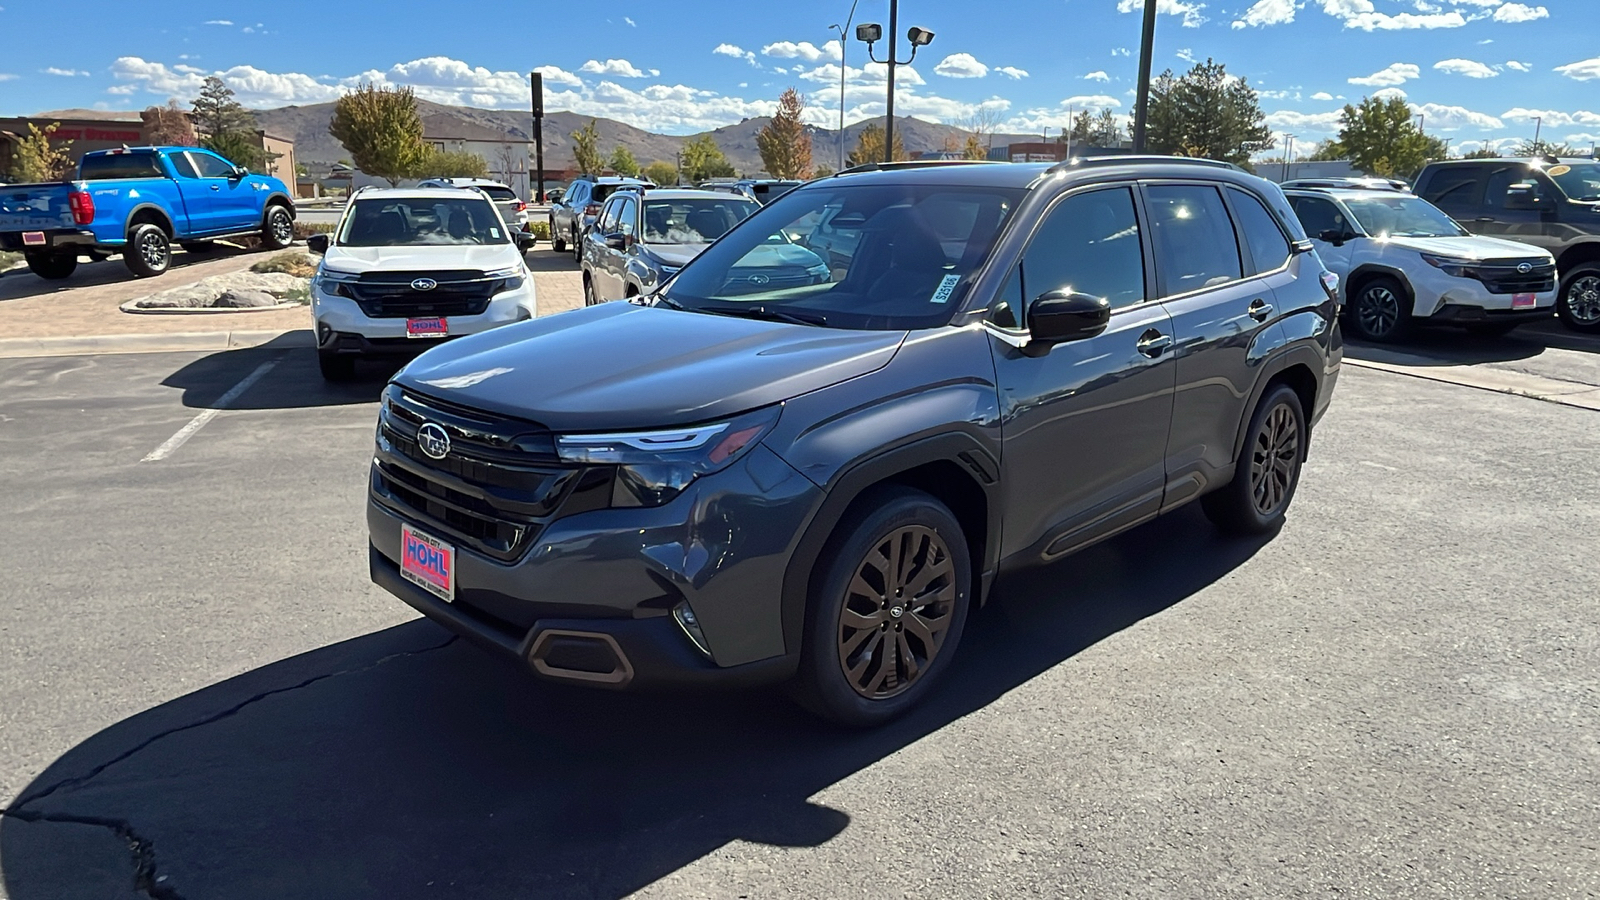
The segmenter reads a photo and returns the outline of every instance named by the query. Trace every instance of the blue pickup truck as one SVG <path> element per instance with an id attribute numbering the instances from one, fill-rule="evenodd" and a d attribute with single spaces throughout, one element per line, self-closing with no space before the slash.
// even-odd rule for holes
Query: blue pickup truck
<path id="1" fill-rule="evenodd" d="M 90 152 L 83 156 L 73 181 L 0 186 L 0 250 L 22 251 L 31 271 L 46 279 L 61 279 L 73 274 L 81 254 L 100 259 L 120 252 L 129 270 L 138 277 L 161 276 L 170 266 L 174 242 L 196 251 L 215 238 L 258 236 L 266 249 L 282 249 L 292 243 L 295 209 L 286 185 L 275 177 L 256 175 L 207 150 L 190 147 L 139 147 Z"/>

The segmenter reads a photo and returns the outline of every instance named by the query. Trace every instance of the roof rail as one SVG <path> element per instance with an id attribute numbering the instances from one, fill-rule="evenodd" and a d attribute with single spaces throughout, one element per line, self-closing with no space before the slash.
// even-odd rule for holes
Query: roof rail
<path id="1" fill-rule="evenodd" d="M 377 185 L 364 185 L 354 189 L 349 196 L 352 198 L 370 189 L 375 189 Z"/>
<path id="2" fill-rule="evenodd" d="M 1191 157 L 1183 157 L 1149 154 L 1137 155 L 1099 155 L 1088 157 L 1074 157 L 1052 167 L 1049 171 L 1052 173 L 1080 168 L 1132 164 L 1145 164 L 1154 163 L 1201 166 L 1211 168 L 1218 168 L 1241 172 L 1246 171 L 1235 164 L 1222 161 Z"/>
<path id="3" fill-rule="evenodd" d="M 899 161 L 876 163 L 868 163 L 847 168 L 836 173 L 834 177 L 858 173 L 956 165 L 997 164 L 995 160 L 899 160 Z"/>

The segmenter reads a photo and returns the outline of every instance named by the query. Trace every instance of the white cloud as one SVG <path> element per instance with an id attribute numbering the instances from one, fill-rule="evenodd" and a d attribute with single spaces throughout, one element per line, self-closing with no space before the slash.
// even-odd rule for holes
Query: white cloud
<path id="1" fill-rule="evenodd" d="M 1422 114 L 1427 130 L 1455 130 L 1466 127 L 1470 127 L 1480 130 L 1496 130 L 1504 127 L 1504 123 L 1496 117 L 1457 106 L 1450 106 L 1432 103 L 1408 104 L 1413 112 Z"/>
<path id="2" fill-rule="evenodd" d="M 1265 115 L 1265 121 L 1274 131 L 1286 131 L 1302 135 L 1309 133 L 1337 133 L 1340 127 L 1341 117 L 1339 112 L 1307 113 L 1290 110 L 1281 110 Z"/>
<path id="3" fill-rule="evenodd" d="M 1233 21 L 1231 27 L 1235 29 L 1242 29 L 1248 27 L 1262 27 L 1289 23 L 1294 20 L 1297 8 L 1294 0 L 1257 0 L 1244 14 L 1240 19 Z"/>
<path id="4" fill-rule="evenodd" d="M 1395 63 L 1369 76 L 1347 78 L 1348 83 L 1365 86 L 1392 86 L 1402 84 L 1409 80 L 1420 78 L 1420 67 L 1414 64 Z"/>
<path id="5" fill-rule="evenodd" d="M 1028 77 L 1029 73 L 1025 70 L 1011 66 L 1001 66 L 991 69 L 996 73 L 1006 76 L 1015 80 L 1019 80 Z"/>
<path id="6" fill-rule="evenodd" d="M 1105 71 L 1095 71 L 1082 76 L 1084 80 L 1089 80 L 1101 82 L 1108 82 L 1112 79 Z"/>
<path id="7" fill-rule="evenodd" d="M 1318 92 L 1311 95 L 1311 99 L 1317 101 L 1330 101 L 1334 99 L 1333 95 L 1326 92 Z"/>
<path id="8" fill-rule="evenodd" d="M 1175 52 L 1175 56 L 1182 61 L 1193 64 L 1198 61 L 1190 48 L 1180 48 Z"/>
<path id="9" fill-rule="evenodd" d="M 1387 99 L 1393 97 L 1397 97 L 1403 99 L 1409 95 L 1403 90 L 1396 87 L 1388 87 L 1376 91 L 1371 95 L 1373 99 Z"/>
<path id="10" fill-rule="evenodd" d="M 4 82 L 18 79 L 19 76 L 9 73 L 0 72 L 0 82 Z"/>
<path id="11" fill-rule="evenodd" d="M 934 72 L 945 77 L 966 79 L 971 78 L 984 78 L 988 73 L 989 67 L 982 63 L 970 54 L 964 52 L 948 55 L 934 67 Z"/>
<path id="12" fill-rule="evenodd" d="M 591 74 L 612 75 L 631 78 L 642 78 L 647 77 L 647 73 L 641 70 L 625 59 L 608 59 L 602 62 L 592 59 L 587 61 L 580 67 L 579 71 Z"/>
<path id="13" fill-rule="evenodd" d="M 630 17 L 624 16 L 623 20 L 628 26 L 633 27 L 637 27 L 635 21 Z"/>
<path id="14" fill-rule="evenodd" d="M 566 71 L 556 66 L 549 65 L 534 68 L 543 76 L 544 85 L 554 85 L 574 87 L 580 87 L 584 84 L 577 74 Z"/>
<path id="15" fill-rule="evenodd" d="M 1520 23 L 1549 17 L 1548 8 L 1541 6 L 1533 7 L 1520 3 L 1512 2 L 1506 3 L 1495 10 L 1492 17 L 1494 21 L 1505 23 Z"/>
<path id="16" fill-rule="evenodd" d="M 879 63 L 868 63 L 862 68 L 846 67 L 845 79 L 853 87 L 862 87 L 881 91 L 887 83 L 887 66 Z M 804 80 L 834 85 L 837 98 L 837 86 L 840 81 L 840 67 L 834 63 L 828 63 L 807 70 L 797 65 L 791 72 Z M 898 66 L 896 70 L 897 88 L 908 86 L 920 86 L 926 83 L 914 67 L 908 66 Z"/>
<path id="17" fill-rule="evenodd" d="M 759 68 L 760 64 L 756 60 L 755 52 L 745 50 L 739 46 L 727 43 L 720 43 L 712 52 L 717 55 L 721 55 L 744 60 L 751 65 Z"/>
<path id="18" fill-rule="evenodd" d="M 1131 55 L 1131 51 L 1127 48 L 1118 47 L 1113 49 L 1110 54 L 1114 57 L 1128 57 Z"/>
<path id="19" fill-rule="evenodd" d="M 1121 102 L 1112 96 L 1103 95 L 1080 95 L 1067 98 L 1059 103 L 1062 107 L 1075 110 L 1112 108 L 1120 106 Z"/>
<path id="20" fill-rule="evenodd" d="M 203 23 L 206 25 L 217 26 L 231 26 L 235 23 L 229 20 L 217 19 L 219 20 L 209 20 Z"/>
<path id="21" fill-rule="evenodd" d="M 1555 67 L 1554 71 L 1573 79 L 1581 81 L 1600 79 L 1600 56 L 1590 59 Z"/>
<path id="22" fill-rule="evenodd" d="M 1322 8 L 1325 13 L 1341 20 L 1344 27 L 1366 31 L 1428 29 L 1463 27 L 1468 20 L 1458 11 L 1418 14 L 1409 13 L 1389 14 L 1376 11 L 1372 0 L 1322 0 Z"/>
<path id="23" fill-rule="evenodd" d="M 1200 13 L 1207 5 L 1203 3 L 1185 2 L 1183 0 L 1157 0 L 1157 14 L 1181 16 L 1183 27 L 1197 28 L 1209 19 Z M 1121 13 L 1143 12 L 1144 0 L 1119 0 L 1117 10 Z"/>
<path id="24" fill-rule="evenodd" d="M 841 59 L 841 48 L 838 41 L 832 40 L 819 47 L 805 41 L 798 42 L 782 41 L 762 46 L 761 53 L 766 56 L 789 59 L 801 59 L 811 63 L 824 59 L 837 60 Z"/>
<path id="25" fill-rule="evenodd" d="M 1589 127 L 1600 126 L 1600 113 L 1585 111 L 1568 112 L 1553 110 L 1529 109 L 1518 107 L 1502 113 L 1500 118 L 1508 120 L 1530 122 L 1537 118 L 1541 119 L 1544 126 L 1558 128 L 1579 125 Z"/>
<path id="26" fill-rule="evenodd" d="M 45 74 L 63 77 L 75 77 L 82 76 L 86 77 L 91 74 L 86 71 L 71 69 L 65 69 L 54 67 L 48 67 L 40 71 Z"/>
<path id="27" fill-rule="evenodd" d="M 1499 72 L 1484 63 L 1460 58 L 1454 58 L 1435 62 L 1433 69 L 1449 74 L 1459 75 L 1476 79 L 1483 79 L 1497 77 Z"/>
<path id="28" fill-rule="evenodd" d="M 1531 64 L 1512 60 L 1505 63 L 1505 67 L 1515 71 L 1524 73 L 1533 71 Z"/>

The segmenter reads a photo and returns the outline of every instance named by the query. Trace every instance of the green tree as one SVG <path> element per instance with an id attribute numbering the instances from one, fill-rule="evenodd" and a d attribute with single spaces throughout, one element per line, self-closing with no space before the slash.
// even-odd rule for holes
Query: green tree
<path id="1" fill-rule="evenodd" d="M 265 169 L 276 155 L 268 153 L 262 148 L 254 115 L 236 100 L 233 92 L 218 76 L 207 76 L 192 107 L 192 124 L 201 146 L 213 151 L 235 163 L 257 171 Z"/>
<path id="2" fill-rule="evenodd" d="M 390 89 L 364 83 L 338 99 L 328 132 L 350 153 L 356 167 L 367 174 L 387 180 L 391 186 L 397 186 L 401 180 L 414 176 L 429 157 L 429 148 L 422 142 L 423 128 L 413 91 L 408 87 Z"/>
<path id="3" fill-rule="evenodd" d="M 1462 155 L 1462 159 L 1491 159 L 1500 158 L 1500 153 L 1489 146 L 1485 146 Z"/>
<path id="4" fill-rule="evenodd" d="M 1067 133 L 1071 145 L 1075 147 L 1088 146 L 1093 144 L 1094 121 L 1090 112 L 1086 110 L 1080 110 L 1074 117 Z"/>
<path id="5" fill-rule="evenodd" d="M 1525 140 L 1514 147 L 1511 153 L 1512 157 L 1528 157 L 1549 156 L 1562 157 L 1575 155 L 1573 149 L 1564 143 L 1556 143 L 1539 139 L 1537 140 Z"/>
<path id="6" fill-rule="evenodd" d="M 1410 178 L 1430 159 L 1445 157 L 1446 145 L 1442 139 L 1433 138 L 1422 132 L 1405 100 L 1397 96 L 1364 98 L 1358 105 L 1345 104 L 1341 113 L 1341 128 L 1337 141 L 1354 167 L 1368 175 Z"/>
<path id="7" fill-rule="evenodd" d="M 582 175 L 599 175 L 603 168 L 604 161 L 598 148 L 599 140 L 596 120 L 592 118 L 588 124 L 576 132 L 570 133 L 576 165 Z"/>
<path id="8" fill-rule="evenodd" d="M 50 137 L 59 128 L 59 123 L 52 123 L 41 129 L 29 122 L 29 133 L 20 139 L 15 148 L 10 178 L 20 183 L 53 181 L 63 178 L 73 164 L 68 151 L 71 141 L 62 141 L 60 147 L 52 147 Z"/>
<path id="9" fill-rule="evenodd" d="M 883 162 L 885 157 L 884 143 L 885 139 L 884 129 L 874 121 L 863 128 L 858 134 L 857 145 L 847 158 L 848 166 L 855 166 Z M 892 158 L 897 161 L 909 159 L 899 133 L 895 137 Z"/>
<path id="10" fill-rule="evenodd" d="M 1092 140 L 1095 146 L 1102 147 L 1116 147 L 1121 143 L 1123 130 L 1121 125 L 1110 109 L 1103 109 L 1100 114 L 1095 120 Z"/>
<path id="11" fill-rule="evenodd" d="M 1303 154 L 1300 158 L 1305 161 L 1337 161 L 1345 159 L 1347 151 L 1337 140 L 1329 139 L 1317 143 L 1309 153 Z"/>
<path id="12" fill-rule="evenodd" d="M 613 149 L 609 162 L 610 167 L 619 175 L 635 177 L 640 174 L 640 166 L 630 150 L 624 146 L 619 145 Z"/>
<path id="13" fill-rule="evenodd" d="M 490 174 L 487 162 L 481 155 L 465 150 L 442 150 L 429 147 L 420 165 L 410 174 L 420 177 L 449 178 L 489 178 Z"/>
<path id="14" fill-rule="evenodd" d="M 681 161 L 683 177 L 689 182 L 697 184 L 708 179 L 732 177 L 737 172 L 711 134 L 707 133 L 691 139 L 683 146 Z"/>
<path id="15" fill-rule="evenodd" d="M 801 120 L 804 107 L 803 99 L 791 86 L 780 95 L 778 110 L 766 127 L 758 133 L 756 143 L 766 171 L 774 177 L 781 179 L 804 179 L 809 177 L 812 166 L 812 140 Z"/>
<path id="16" fill-rule="evenodd" d="M 657 160 L 642 168 L 642 176 L 657 185 L 666 185 L 677 184 L 677 170 L 671 162 Z"/>
<path id="17" fill-rule="evenodd" d="M 1151 83 L 1147 141 L 1152 152 L 1219 160 L 1244 165 L 1254 153 L 1272 146 L 1271 131 L 1259 106 L 1259 95 L 1244 79 L 1227 76 L 1225 66 L 1208 58 L 1204 63 L 1197 63 L 1183 76 L 1175 77 L 1169 69 Z"/>
<path id="18" fill-rule="evenodd" d="M 817 166 L 812 170 L 811 179 L 814 180 L 829 177 L 835 174 L 834 170 L 830 167 L 826 166 Z"/>
<path id="19" fill-rule="evenodd" d="M 196 146 L 196 135 L 188 112 L 180 108 L 176 100 L 170 100 L 166 106 L 150 106 L 140 113 L 146 140 L 153 145 L 186 146 Z"/>

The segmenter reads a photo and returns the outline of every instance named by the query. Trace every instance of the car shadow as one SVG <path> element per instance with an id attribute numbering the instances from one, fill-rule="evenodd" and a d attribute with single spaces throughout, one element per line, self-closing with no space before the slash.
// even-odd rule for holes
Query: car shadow
<path id="1" fill-rule="evenodd" d="M 1572 332 L 1553 317 L 1548 322 L 1541 321 L 1521 326 L 1503 336 L 1476 335 L 1459 328 L 1443 327 L 1417 329 L 1404 341 L 1391 344 L 1364 343 L 1346 333 L 1346 355 L 1355 360 L 1417 366 L 1454 366 L 1525 360 L 1537 357 L 1549 348 L 1600 354 L 1600 337 Z"/>
<path id="2" fill-rule="evenodd" d="M 126 267 L 120 254 L 98 262 L 92 262 L 84 258 L 71 276 L 60 280 L 49 280 L 38 277 L 25 267 L 9 270 L 0 277 L 0 302 L 59 293 L 78 288 L 99 286 L 131 281 L 135 278 Z M 212 249 L 201 253 L 190 253 L 174 246 L 170 271 L 179 271 L 189 266 L 254 252 L 231 244 L 216 243 Z"/>
<path id="3" fill-rule="evenodd" d="M 358 361 L 355 378 L 346 382 L 329 382 L 322 377 L 308 331 L 287 332 L 259 346 L 216 352 L 188 363 L 162 380 L 162 386 L 180 389 L 184 406 L 200 409 L 216 409 L 221 398 L 265 363 L 273 366 L 226 405 L 228 409 L 254 410 L 323 407 L 377 402 L 385 384 L 407 360 L 403 358 L 382 358 Z"/>
<path id="4" fill-rule="evenodd" d="M 570 251 L 556 254 L 548 242 L 541 242 L 538 246 L 523 255 L 528 267 L 533 273 L 572 272 L 579 268 Z"/>
<path id="5" fill-rule="evenodd" d="M 797 847 L 819 846 L 850 827 L 850 815 L 810 800 L 818 792 L 996 700 L 1095 643 L 1181 602 L 1247 561 L 1267 541 L 1222 538 L 1192 506 L 1065 560 L 1001 580 L 992 603 L 975 615 L 948 676 L 923 706 L 888 726 L 862 733 L 823 726 L 774 693 L 637 696 L 557 687 L 536 682 L 514 665 L 490 658 L 426 621 L 415 621 L 264 666 L 113 724 L 65 753 L 27 787 L 0 826 L 0 869 L 12 900 L 40 900 L 71 895 L 71 872 L 92 871 L 97 863 L 73 829 L 31 826 L 28 818 L 105 825 L 127 840 L 174 897 L 622 897 L 736 840 Z"/>

